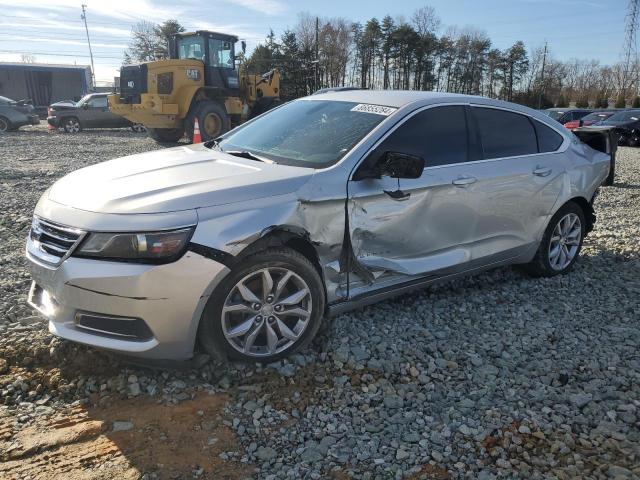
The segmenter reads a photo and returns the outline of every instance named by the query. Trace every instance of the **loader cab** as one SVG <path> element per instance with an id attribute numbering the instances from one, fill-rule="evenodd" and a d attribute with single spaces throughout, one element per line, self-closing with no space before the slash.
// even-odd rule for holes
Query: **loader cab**
<path id="1" fill-rule="evenodd" d="M 228 95 L 237 95 L 239 87 L 238 73 L 235 67 L 235 45 L 238 40 L 236 36 L 207 31 L 198 31 L 191 33 L 183 33 L 175 35 L 170 43 L 170 58 L 175 59 L 195 59 L 204 62 L 205 86 L 226 90 Z"/>

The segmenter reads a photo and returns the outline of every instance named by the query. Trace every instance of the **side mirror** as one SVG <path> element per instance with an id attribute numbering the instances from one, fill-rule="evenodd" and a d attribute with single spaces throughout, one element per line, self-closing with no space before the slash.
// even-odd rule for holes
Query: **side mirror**
<path id="1" fill-rule="evenodd" d="M 387 152 L 383 155 L 383 159 L 381 167 L 381 174 L 384 176 L 388 176 L 395 178 L 415 179 L 421 176 L 425 167 L 425 162 L 423 158 L 419 156 L 394 152 Z"/>
<path id="2" fill-rule="evenodd" d="M 419 156 L 397 152 L 386 151 L 375 162 L 365 162 L 354 175 L 353 180 L 356 181 L 371 178 L 380 178 L 385 175 L 394 178 L 416 179 L 421 176 L 425 167 L 425 162 L 423 158 Z"/>
<path id="3" fill-rule="evenodd" d="M 90 108 L 90 105 L 88 103 L 84 103 L 82 106 L 82 109 L 86 109 L 85 110 Z"/>

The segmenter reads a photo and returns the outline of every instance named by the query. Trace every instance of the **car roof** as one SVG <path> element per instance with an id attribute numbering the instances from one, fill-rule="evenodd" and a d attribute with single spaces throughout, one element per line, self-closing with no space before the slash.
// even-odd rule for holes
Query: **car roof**
<path id="1" fill-rule="evenodd" d="M 343 101 L 361 103 L 367 103 L 395 107 L 399 108 L 412 103 L 428 100 L 435 100 L 452 99 L 463 97 L 474 99 L 484 98 L 475 96 L 438 92 L 417 91 L 395 90 L 351 90 L 319 92 L 307 98 L 310 100 L 322 100 Z"/>
<path id="2" fill-rule="evenodd" d="M 593 109 L 587 108 L 564 108 L 557 107 L 553 108 L 549 108 L 545 110 L 550 111 L 565 112 L 574 111 L 593 111 Z"/>

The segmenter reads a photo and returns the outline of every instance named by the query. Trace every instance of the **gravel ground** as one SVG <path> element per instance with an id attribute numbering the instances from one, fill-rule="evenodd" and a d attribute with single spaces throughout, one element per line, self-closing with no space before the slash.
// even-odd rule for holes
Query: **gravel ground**
<path id="1" fill-rule="evenodd" d="M 506 268 L 407 295 L 336 318 L 326 335 L 304 352 L 274 366 L 218 365 L 201 353 L 188 368 L 152 369 L 126 364 L 121 358 L 53 338 L 25 304 L 29 280 L 22 254 L 36 199 L 55 179 L 79 167 L 115 157 L 160 148 L 150 140 L 126 131 L 94 131 L 71 136 L 48 133 L 41 127 L 0 136 L 0 404 L 0 458 L 37 465 L 36 475 L 51 470 L 56 444 L 29 449 L 22 435 L 48 418 L 60 418 L 74 409 L 111 410 L 131 398 L 176 409 L 208 394 L 224 400 L 216 420 L 234 437 L 215 452 L 215 467 L 186 450 L 182 464 L 141 463 L 124 447 L 107 458 L 123 458 L 137 478 L 430 478 L 523 478 L 606 478 L 621 479 L 640 478 L 640 149 L 620 148 L 616 185 L 603 189 L 596 203 L 598 220 L 571 275 L 547 279 L 533 279 L 513 268 Z M 83 475 L 95 479 L 110 468 L 102 456 L 83 460 Z M 127 422 L 108 423 L 109 431 L 126 430 L 152 436 L 153 430 L 143 430 L 133 413 Z M 28 476 L 15 466 L 0 471 L 15 477 Z M 148 451 L 167 441 L 169 425 Z M 193 430 L 208 430 L 202 421 Z"/>

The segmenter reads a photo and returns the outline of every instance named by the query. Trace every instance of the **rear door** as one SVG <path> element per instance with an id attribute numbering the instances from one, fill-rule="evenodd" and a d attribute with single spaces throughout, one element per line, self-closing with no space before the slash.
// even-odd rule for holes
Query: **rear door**
<path id="1" fill-rule="evenodd" d="M 483 161 L 470 165 L 469 175 L 478 180 L 469 187 L 479 205 L 483 206 L 478 215 L 476 226 L 477 247 L 476 254 L 492 261 L 499 261 L 525 253 L 536 246 L 555 202 L 560 193 L 565 171 L 562 155 L 551 153 L 559 148 L 563 141 L 563 137 L 548 127 L 523 114 L 503 109 L 477 105 L 471 108 L 482 147 Z"/>

